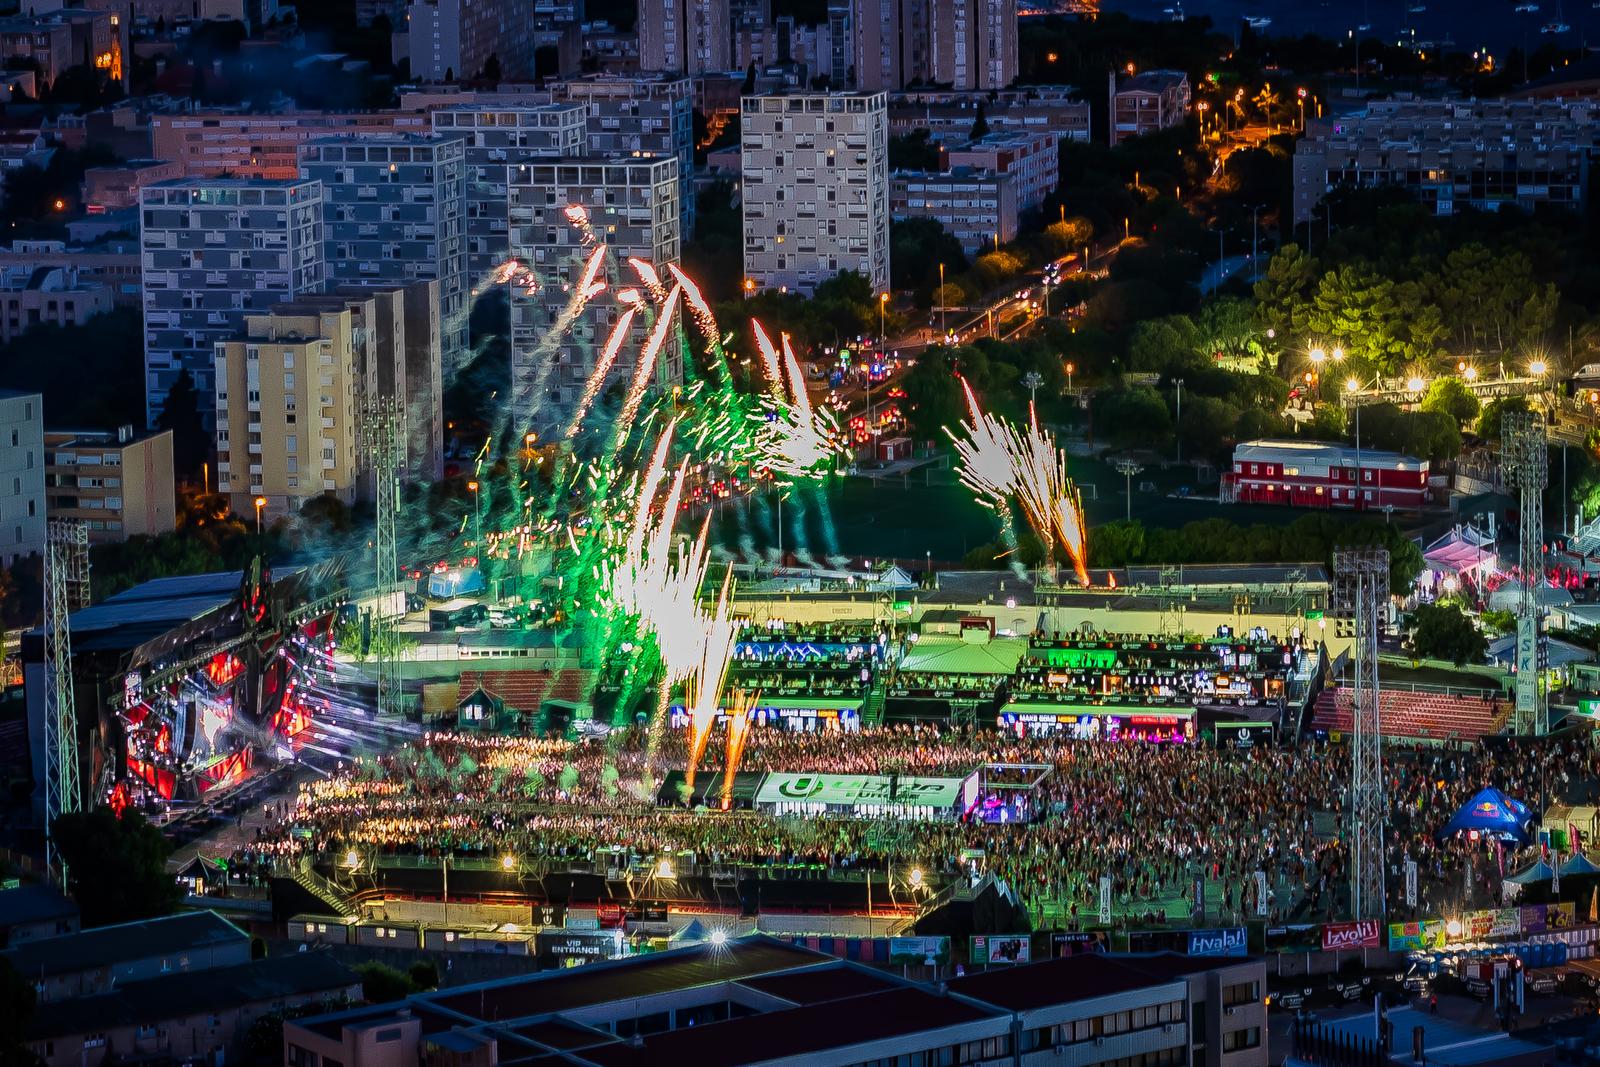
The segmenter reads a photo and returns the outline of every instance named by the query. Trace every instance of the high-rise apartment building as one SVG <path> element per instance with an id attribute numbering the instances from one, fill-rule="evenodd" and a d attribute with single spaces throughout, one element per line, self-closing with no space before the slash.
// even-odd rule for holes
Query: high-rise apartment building
<path id="1" fill-rule="evenodd" d="M 139 436 L 130 425 L 114 430 L 50 430 L 45 433 L 46 508 L 51 518 L 72 518 L 84 523 L 90 544 L 120 542 L 136 535 L 159 535 L 175 527 L 175 478 L 172 431 L 163 431 Z"/>
<path id="2" fill-rule="evenodd" d="M 732 37 L 731 50 L 732 70 L 746 70 L 752 61 L 762 65 L 765 61 L 765 43 L 767 31 L 772 23 L 771 0 L 728 0 L 729 16 Z"/>
<path id="3" fill-rule="evenodd" d="M 31 555 L 43 555 L 46 543 L 45 455 L 43 431 L 43 402 L 41 394 L 0 389 L 0 566 L 8 566 Z"/>
<path id="4" fill-rule="evenodd" d="M 438 281 L 424 280 L 401 286 L 367 285 L 336 286 L 326 294 L 302 296 L 295 301 L 298 307 L 326 310 L 347 309 L 351 315 L 356 397 L 391 397 L 396 400 L 398 437 L 405 445 L 401 479 L 435 481 L 443 474 L 442 373 Z M 358 464 L 365 472 L 365 459 Z M 372 487 L 363 483 L 363 493 Z"/>
<path id="5" fill-rule="evenodd" d="M 672 156 L 678 161 L 680 233 L 683 238 L 693 234 L 695 197 L 693 187 L 694 147 L 693 120 L 693 84 L 688 78 L 663 75 L 618 76 L 597 74 L 560 82 L 551 89 L 555 101 L 582 104 L 587 110 L 586 153 L 595 156 L 645 155 Z"/>
<path id="6" fill-rule="evenodd" d="M 889 234 L 888 130 L 885 92 L 839 92 L 744 97 L 742 101 L 742 180 L 745 277 L 761 288 L 782 288 L 809 294 L 817 284 L 844 270 L 861 273 L 877 292 L 889 286 Z"/>
<path id="7" fill-rule="evenodd" d="M 329 278 L 338 283 L 368 282 L 395 286 L 428 279 L 438 280 L 446 375 L 453 374 L 467 358 L 468 346 L 469 287 L 466 246 L 466 171 L 464 143 L 459 139 L 430 135 L 351 140 L 327 139 L 303 147 L 301 168 L 304 176 L 321 181 L 324 189 L 325 253 Z"/>
<path id="8" fill-rule="evenodd" d="M 264 497 L 267 517 L 292 514 L 313 497 L 329 492 L 349 504 L 355 500 L 357 469 L 357 437 L 353 323 L 349 309 L 291 303 L 278 304 L 267 313 L 246 315 L 241 335 L 216 344 L 217 385 L 215 399 L 218 491 L 229 496 L 235 512 L 251 514 L 255 497 Z"/>
<path id="9" fill-rule="evenodd" d="M 930 0 L 931 81 L 959 90 L 998 90 L 1008 88 L 1018 75 L 1018 36 L 1016 0 Z"/>
<path id="10" fill-rule="evenodd" d="M 897 90 L 930 77 L 930 0 L 850 0 L 849 24 L 854 82 L 834 84 L 835 89 L 852 88 L 862 91 Z"/>
<path id="11" fill-rule="evenodd" d="M 728 0 L 641 0 L 638 12 L 640 71 L 681 73 L 691 75 L 728 71 L 731 65 L 731 26 Z"/>
<path id="12" fill-rule="evenodd" d="M 573 159 L 533 162 L 514 176 L 510 188 L 511 254 L 534 271 L 537 286 L 513 285 L 511 306 L 513 403 L 541 434 L 561 427 L 594 369 L 596 357 L 627 306 L 618 291 L 630 288 L 637 299 L 638 288 L 613 284 L 588 304 L 565 331 L 552 330 L 568 305 L 593 247 L 589 235 L 605 244 L 613 277 L 633 277 L 625 261 L 632 256 L 652 264 L 661 277 L 680 257 L 679 175 L 675 156 L 605 157 L 586 156 Z M 631 378 L 634 358 L 645 337 L 645 316 L 636 316 L 633 338 L 622 346 L 610 374 L 613 379 Z M 663 347 L 655 372 L 656 384 L 663 387 L 682 381 L 682 362 L 677 345 Z M 581 209 L 585 218 L 575 222 L 574 209 Z"/>
<path id="13" fill-rule="evenodd" d="M 470 285 L 475 285 L 508 258 L 508 187 L 510 171 L 534 159 L 576 156 L 585 151 L 586 108 L 577 104 L 464 104 L 432 111 L 432 126 L 437 135 L 461 139 L 465 145 L 467 270 Z"/>
<path id="14" fill-rule="evenodd" d="M 213 365 L 216 342 L 236 336 L 248 313 L 259 312 L 302 293 L 319 291 L 325 282 L 324 258 L 323 186 L 316 180 L 247 180 L 190 178 L 143 187 L 140 192 L 147 418 L 152 426 L 179 371 L 189 369 L 198 393 L 202 418 L 209 426 L 212 415 Z"/>
<path id="15" fill-rule="evenodd" d="M 405 13 L 411 76 L 426 82 L 448 82 L 481 78 L 515 81 L 533 77 L 533 6 L 524 0 L 412 0 Z"/>

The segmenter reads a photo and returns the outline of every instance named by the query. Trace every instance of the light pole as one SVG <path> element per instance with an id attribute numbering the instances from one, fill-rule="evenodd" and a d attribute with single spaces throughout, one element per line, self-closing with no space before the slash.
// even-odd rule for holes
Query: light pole
<path id="1" fill-rule="evenodd" d="M 1182 392 L 1185 383 L 1183 379 L 1176 379 L 1174 384 L 1176 388 L 1176 416 L 1175 425 L 1176 461 L 1181 464 L 1181 414 Z"/>
<path id="2" fill-rule="evenodd" d="M 1263 205 L 1257 205 L 1252 208 L 1252 239 L 1251 270 L 1253 274 L 1257 269 L 1258 251 L 1258 215 Z"/>
<path id="3" fill-rule="evenodd" d="M 255 510 L 256 530 L 259 539 L 262 534 L 262 513 L 267 501 L 264 496 L 256 496 L 253 502 Z"/>
<path id="4" fill-rule="evenodd" d="M 887 344 L 885 325 L 886 306 L 889 300 L 889 295 L 887 291 L 879 294 L 878 302 L 879 306 L 880 328 L 879 339 L 880 337 L 880 348 L 886 348 Z"/>
<path id="5" fill-rule="evenodd" d="M 1065 365 L 1065 369 L 1068 380 L 1068 395 L 1075 395 L 1075 390 L 1073 384 L 1073 377 L 1075 370 L 1075 364 L 1069 361 Z"/>
<path id="6" fill-rule="evenodd" d="M 1355 510 L 1360 510 L 1361 478 L 1360 416 L 1362 404 L 1355 402 L 1355 478 L 1357 484 L 1355 502 Z M 1360 384 L 1355 377 L 1351 377 L 1345 382 L 1346 393 L 1354 394 L 1359 390 Z"/>
<path id="7" fill-rule="evenodd" d="M 744 298 L 747 300 L 753 297 L 756 288 L 755 281 L 750 278 L 745 278 L 743 285 Z"/>
<path id="8" fill-rule="evenodd" d="M 1030 413 L 1034 407 L 1037 388 L 1044 384 L 1044 378 L 1036 371 L 1029 371 L 1023 378 L 1022 384 L 1030 390 Z"/>
<path id="9" fill-rule="evenodd" d="M 1322 392 L 1322 378 L 1323 366 L 1327 358 L 1327 353 L 1321 346 L 1311 348 L 1308 355 L 1314 367 L 1316 399 L 1320 399 Z"/>
<path id="10" fill-rule="evenodd" d="M 472 480 L 467 483 L 468 490 L 473 494 L 474 504 L 474 552 L 481 557 L 482 552 L 481 537 L 481 499 L 480 486 L 478 480 Z"/>
<path id="11" fill-rule="evenodd" d="M 1141 473 L 1144 468 L 1132 460 L 1121 460 L 1116 463 L 1115 469 L 1125 476 L 1127 497 L 1126 516 L 1127 521 L 1131 522 L 1131 480 L 1134 475 Z"/>
<path id="12" fill-rule="evenodd" d="M 939 265 L 940 290 L 938 296 L 940 308 L 941 343 L 948 337 L 946 321 L 947 303 L 945 289 L 945 264 L 941 261 Z"/>

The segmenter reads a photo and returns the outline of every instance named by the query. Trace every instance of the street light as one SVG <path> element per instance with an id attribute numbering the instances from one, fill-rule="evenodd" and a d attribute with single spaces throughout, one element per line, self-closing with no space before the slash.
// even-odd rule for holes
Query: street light
<path id="1" fill-rule="evenodd" d="M 887 341 L 885 327 L 885 320 L 886 306 L 889 300 L 889 296 L 888 292 L 884 292 L 879 295 L 880 329 L 880 341 L 882 345 L 886 345 Z"/>
<path id="2" fill-rule="evenodd" d="M 1044 378 L 1036 371 L 1029 371 L 1023 378 L 1022 384 L 1030 390 L 1030 411 L 1032 411 L 1034 406 L 1037 388 L 1044 384 Z"/>
<path id="3" fill-rule="evenodd" d="M 481 557 L 482 552 L 481 539 L 481 501 L 480 486 L 478 480 L 471 480 L 467 483 L 467 487 L 474 497 L 474 550 Z"/>
<path id="4" fill-rule="evenodd" d="M 1065 369 L 1068 379 L 1068 394 L 1074 394 L 1073 377 L 1075 370 L 1075 364 L 1069 361 L 1065 365 Z"/>
<path id="5" fill-rule="evenodd" d="M 941 343 L 949 336 L 946 324 L 946 308 L 947 302 L 945 290 L 945 264 L 941 261 L 939 265 L 940 290 L 939 295 L 941 336 Z"/>
<path id="6" fill-rule="evenodd" d="M 255 510 L 256 526 L 256 531 L 259 537 L 262 532 L 262 512 L 267 503 L 265 496 L 257 496 L 253 502 Z"/>
<path id="7" fill-rule="evenodd" d="M 1176 461 L 1181 464 L 1181 426 L 1182 392 L 1185 383 L 1183 379 L 1176 379 L 1174 383 L 1176 388 L 1176 420 L 1175 425 Z"/>
<path id="8" fill-rule="evenodd" d="M 745 299 L 749 299 L 753 296 L 756 286 L 755 280 L 749 278 L 745 278 L 743 283 L 743 287 Z"/>
<path id="9" fill-rule="evenodd" d="M 1531 372 L 1534 376 L 1543 376 L 1546 372 L 1548 368 L 1546 362 L 1542 359 L 1535 359 L 1530 363 L 1529 368 Z"/>
<path id="10" fill-rule="evenodd" d="M 1127 502 L 1126 519 L 1131 523 L 1131 478 L 1135 475 L 1141 473 L 1144 468 L 1140 465 L 1130 460 L 1121 460 L 1116 463 L 1115 468 L 1118 472 L 1124 474 L 1126 482 Z"/>
<path id="11" fill-rule="evenodd" d="M 1426 386 L 1426 380 L 1419 376 L 1412 376 L 1407 381 L 1407 388 L 1410 393 L 1422 393 Z"/>

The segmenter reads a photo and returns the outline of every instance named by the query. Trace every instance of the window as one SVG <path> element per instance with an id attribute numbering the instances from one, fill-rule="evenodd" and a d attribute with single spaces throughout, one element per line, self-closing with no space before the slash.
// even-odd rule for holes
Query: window
<path id="1" fill-rule="evenodd" d="M 1260 1047 L 1260 1028 L 1252 1027 L 1247 1029 L 1232 1031 L 1224 1034 L 1222 1040 L 1222 1051 L 1226 1053 L 1256 1048 Z"/>
<path id="2" fill-rule="evenodd" d="M 1225 986 L 1222 991 L 1222 1006 L 1231 1007 L 1253 1003 L 1260 999 L 1259 983 L 1251 981 Z"/>

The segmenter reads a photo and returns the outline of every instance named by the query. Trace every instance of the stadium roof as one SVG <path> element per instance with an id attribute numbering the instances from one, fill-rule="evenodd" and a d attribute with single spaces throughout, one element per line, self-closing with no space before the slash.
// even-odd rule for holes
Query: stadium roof
<path id="1" fill-rule="evenodd" d="M 200 911 L 103 927 L 25 943 L 1 954 L 24 976 L 30 978 L 71 973 L 114 965 L 123 962 L 214 947 L 236 941 L 248 941 L 248 933 L 211 911 Z"/>
<path id="2" fill-rule="evenodd" d="M 903 673 L 920 671 L 954 674 L 1013 675 L 1029 647 L 1027 638 L 995 638 L 983 643 L 972 643 L 957 637 L 928 636 L 921 639 L 906 652 L 900 668 Z"/>

